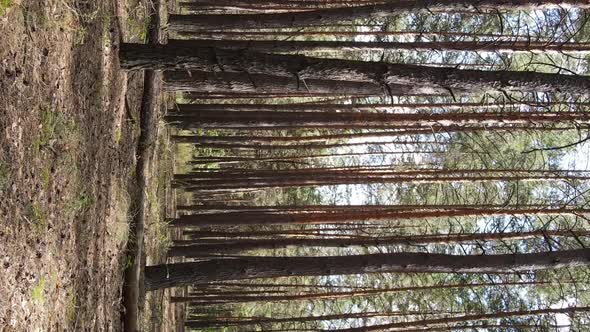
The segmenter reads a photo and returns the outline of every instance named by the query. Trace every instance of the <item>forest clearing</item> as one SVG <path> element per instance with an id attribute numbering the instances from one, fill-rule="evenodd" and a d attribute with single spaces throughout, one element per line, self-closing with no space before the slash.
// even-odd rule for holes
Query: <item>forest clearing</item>
<path id="1" fill-rule="evenodd" d="M 0 0 L 0 218 L 0 331 L 223 331 L 227 332 L 356 331 L 590 331 L 590 237 L 590 2 L 584 0 L 187 0 L 178 1 Z"/>

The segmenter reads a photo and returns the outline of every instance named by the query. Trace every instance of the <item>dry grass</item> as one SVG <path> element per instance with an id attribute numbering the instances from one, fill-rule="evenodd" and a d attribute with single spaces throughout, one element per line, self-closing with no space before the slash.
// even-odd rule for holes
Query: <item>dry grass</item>
<path id="1" fill-rule="evenodd" d="M 141 75 L 126 75 L 120 71 L 115 46 L 119 39 L 119 27 L 136 20 L 141 11 L 126 15 L 125 8 L 136 8 L 135 4 L 94 1 L 34 0 L 12 1 L 0 0 L 0 72 L 4 76 L 0 80 L 0 129 L 0 219 L 0 325 L 3 331 L 46 331 L 119 330 L 121 285 L 125 257 L 123 252 L 128 235 L 129 190 L 132 186 Z M 136 27 L 123 34 L 140 39 L 140 28 Z M 125 17 L 122 23 L 116 17 Z"/>
<path id="2" fill-rule="evenodd" d="M 145 265 L 161 264 L 167 261 L 166 251 L 171 244 L 173 235 L 166 219 L 174 212 L 167 209 L 172 205 L 173 195 L 169 185 L 173 172 L 173 167 L 175 155 L 173 147 L 170 142 L 168 130 L 162 121 L 159 126 L 157 144 L 154 155 L 159 156 L 148 165 L 154 172 L 148 172 L 153 175 L 148 179 L 147 219 L 145 234 Z M 171 291 L 156 291 L 147 293 L 143 303 L 143 309 L 140 313 L 140 325 L 143 331 L 171 331 L 174 327 L 174 316 L 170 314 L 172 308 L 168 300 Z"/>

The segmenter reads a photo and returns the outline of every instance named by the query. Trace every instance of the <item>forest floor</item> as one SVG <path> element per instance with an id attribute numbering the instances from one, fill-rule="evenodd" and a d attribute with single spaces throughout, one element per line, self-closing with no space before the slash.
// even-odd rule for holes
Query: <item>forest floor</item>
<path id="1" fill-rule="evenodd" d="M 117 47 L 120 40 L 141 42 L 145 38 L 149 3 L 145 0 L 0 0 L 0 331 L 121 331 L 123 271 L 129 262 L 125 251 L 129 233 L 129 222 L 133 217 L 132 204 L 137 192 L 135 172 L 143 78 L 143 73 L 125 73 L 119 69 Z M 148 164 L 146 251 L 162 253 L 169 240 L 168 229 L 165 220 L 164 202 L 170 195 L 167 188 L 172 153 L 166 139 L 166 130 L 161 130 L 155 147 L 156 155 Z M 159 120 L 157 127 L 164 127 Z"/>

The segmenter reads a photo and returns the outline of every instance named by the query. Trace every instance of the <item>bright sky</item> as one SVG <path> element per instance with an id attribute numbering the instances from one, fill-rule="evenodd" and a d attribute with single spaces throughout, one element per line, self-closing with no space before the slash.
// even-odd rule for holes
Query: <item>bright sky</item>
<path id="1" fill-rule="evenodd" d="M 561 163 L 561 168 L 566 169 L 586 170 L 590 170 L 590 141 L 587 141 L 578 145 L 577 145 L 575 150 L 567 154 L 564 158 Z"/>
<path id="2" fill-rule="evenodd" d="M 557 303 L 551 306 L 551 308 L 556 309 L 571 307 L 576 306 L 577 302 L 575 298 L 568 298 Z M 555 315 L 556 325 L 561 326 L 566 326 L 571 324 L 571 321 L 568 315 L 560 313 Z M 558 332 L 568 332 L 572 329 L 569 327 L 560 327 L 555 330 Z"/>

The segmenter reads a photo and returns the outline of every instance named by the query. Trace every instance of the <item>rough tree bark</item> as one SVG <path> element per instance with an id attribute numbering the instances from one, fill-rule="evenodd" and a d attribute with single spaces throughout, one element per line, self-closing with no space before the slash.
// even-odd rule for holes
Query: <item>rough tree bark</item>
<path id="1" fill-rule="evenodd" d="M 538 216 L 557 215 L 572 215 L 589 213 L 590 209 L 574 208 L 520 207 L 477 207 L 457 205 L 453 207 L 433 208 L 417 206 L 413 208 L 404 208 L 376 209 L 369 206 L 352 211 L 335 209 L 331 212 L 324 212 L 320 213 L 314 212 L 283 213 L 271 212 L 235 212 L 182 215 L 171 222 L 171 226 L 179 227 L 192 226 L 239 225 L 268 225 L 291 224 L 335 224 L 383 221 L 388 220 L 403 220 L 423 218 L 435 218 L 481 216 L 511 216 L 534 215 Z"/>
<path id="2" fill-rule="evenodd" d="M 352 238 L 287 238 L 265 239 L 246 239 L 209 241 L 195 240 L 176 240 L 174 245 L 169 248 L 168 253 L 169 257 L 182 256 L 198 256 L 204 253 L 233 253 L 250 250 L 271 249 L 277 249 L 293 247 L 329 247 L 370 246 L 444 244 L 462 243 L 466 242 L 493 241 L 497 240 L 506 241 L 523 240 L 541 237 L 572 237 L 589 236 L 590 232 L 539 230 L 540 231 L 471 234 L 440 234 L 418 235 L 374 237 L 356 239 Z"/>
<path id="3" fill-rule="evenodd" d="M 423 9 L 427 8 L 431 10 L 480 9 L 513 9 L 554 7 L 559 5 L 586 8 L 590 5 L 584 0 L 397 0 L 383 4 L 337 8 L 300 12 L 270 14 L 182 15 L 170 15 L 169 21 L 171 29 L 177 31 L 182 30 L 186 31 L 208 29 L 255 28 L 259 29 L 266 28 L 282 28 L 303 27 L 323 25 L 363 18 L 379 18 L 397 14 L 404 11 Z"/>
<path id="4" fill-rule="evenodd" d="M 307 57 L 299 55 L 280 55 L 228 49 L 175 47 L 164 45 L 156 47 L 139 44 L 122 44 L 120 54 L 122 67 L 128 69 L 192 69 L 207 72 L 239 72 L 260 75 L 295 77 L 298 81 L 319 80 L 354 81 L 370 82 L 379 86 L 384 86 L 392 84 L 410 86 L 425 92 L 432 88 L 431 94 L 444 89 L 451 89 L 457 93 L 464 93 L 490 90 L 552 92 L 563 91 L 583 95 L 590 89 L 590 79 L 585 76 L 517 71 L 487 71 L 402 64 Z"/>
<path id="5" fill-rule="evenodd" d="M 524 129 L 528 125 L 537 126 L 541 124 L 575 123 L 582 126 L 590 124 L 590 112 L 556 112 L 540 111 L 518 112 L 463 112 L 441 113 L 393 113 L 371 112 L 311 112 L 265 111 L 203 111 L 196 113 L 177 115 L 172 113 L 166 117 L 167 122 L 176 123 L 183 127 L 202 128 L 238 128 L 261 127 L 314 128 L 340 128 L 349 129 L 372 128 L 417 128 L 475 126 L 482 127 L 505 127 L 513 125 L 521 125 Z"/>
<path id="6" fill-rule="evenodd" d="M 504 318 L 551 314 L 572 314 L 578 312 L 583 312 L 590 311 L 590 307 L 567 307 L 565 308 L 553 308 L 528 310 L 504 311 L 493 313 L 464 315 L 452 317 L 447 317 L 404 322 L 367 326 L 356 328 L 321 330 L 323 332 L 335 332 L 362 332 L 379 331 L 383 332 L 392 331 L 399 331 L 398 329 L 417 327 L 426 327 L 434 325 L 440 325 L 452 323 L 473 321 Z"/>
<path id="7" fill-rule="evenodd" d="M 424 51 L 438 50 L 503 52 L 507 53 L 524 52 L 547 53 L 572 53 L 585 54 L 590 53 L 590 43 L 553 43 L 529 41 L 455 41 L 449 42 L 439 41 L 433 42 L 429 41 L 407 42 L 366 42 L 344 41 L 296 41 L 274 40 L 173 40 L 168 43 L 169 47 L 190 48 L 196 48 L 207 47 L 242 50 L 250 50 L 264 53 L 312 51 L 328 52 L 350 50 L 375 50 L 379 51 L 390 50 L 401 50 Z"/>
<path id="8" fill-rule="evenodd" d="M 519 254 L 485 255 L 455 255 L 420 253 L 403 253 L 348 256 L 304 257 L 246 257 L 227 259 L 213 259 L 205 261 L 147 266 L 145 270 L 145 286 L 147 290 L 153 290 L 214 281 L 252 279 L 250 278 L 269 278 L 298 276 L 338 275 L 387 272 L 452 273 L 512 273 L 590 265 L 590 248 L 574 250 Z"/>
<path id="9" fill-rule="evenodd" d="M 493 170 L 453 170 L 431 169 L 418 170 L 398 169 L 385 169 L 373 168 L 356 170 L 352 169 L 340 169 L 327 170 L 310 168 L 308 169 L 291 170 L 259 171 L 243 169 L 197 172 L 186 174 L 178 174 L 174 176 L 173 186 L 177 188 L 184 188 L 188 190 L 222 190 L 246 188 L 269 188 L 350 184 L 387 183 L 450 183 L 500 181 L 565 181 L 570 180 L 585 181 L 590 179 L 589 173 L 573 173 L 558 171 Z"/>
<path id="10" fill-rule="evenodd" d="M 240 294 L 207 293 L 188 296 L 171 296 L 171 302 L 176 303 L 186 302 L 207 304 L 213 302 L 231 304 L 257 302 L 273 302 L 288 301 L 309 300 L 338 299 L 358 297 L 380 294 L 392 294 L 404 292 L 432 291 L 437 290 L 478 287 L 491 287 L 496 286 L 500 287 L 507 286 L 537 286 L 551 284 L 551 281 L 526 281 L 522 282 L 481 283 L 465 283 L 424 286 L 415 286 L 349 291 L 337 291 L 317 293 L 313 292 L 307 292 L 300 294 L 270 295 L 265 295 L 266 291 L 261 291 L 257 294 L 251 294 L 243 296 L 232 296 Z"/>
<path id="11" fill-rule="evenodd" d="M 373 95 L 382 95 L 386 93 L 382 86 L 364 82 L 351 82 L 328 80 L 310 80 L 303 83 L 295 77 L 282 77 L 265 75 L 237 73 L 233 72 L 217 73 L 194 71 L 167 71 L 164 75 L 166 89 L 170 91 L 196 91 L 208 93 L 235 94 L 261 93 L 279 95 L 288 95 L 298 93 L 304 95 L 330 94 L 337 91 L 343 94 L 368 96 Z M 402 94 L 410 89 L 391 85 L 390 87 L 395 93 Z"/>
<path id="12" fill-rule="evenodd" d="M 331 112 L 354 111 L 386 111 L 390 112 L 413 111 L 425 111 L 442 110 L 446 111 L 463 110 L 491 110 L 495 109 L 510 110 L 519 110 L 524 106 L 534 109 L 538 108 L 542 109 L 546 109 L 553 106 L 566 105 L 576 108 L 590 106 L 590 103 L 584 102 L 557 101 L 545 102 L 540 102 L 532 101 L 512 102 L 484 102 L 462 103 L 458 102 L 454 103 L 398 103 L 366 104 L 339 104 L 335 103 L 307 104 L 227 104 L 210 103 L 196 104 L 184 104 L 180 103 L 176 104 L 174 108 L 168 111 L 181 115 L 188 115 L 205 111 L 270 111 L 295 112 L 299 111 L 312 112 Z"/>

